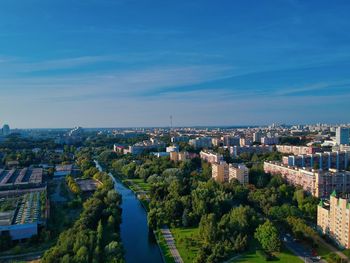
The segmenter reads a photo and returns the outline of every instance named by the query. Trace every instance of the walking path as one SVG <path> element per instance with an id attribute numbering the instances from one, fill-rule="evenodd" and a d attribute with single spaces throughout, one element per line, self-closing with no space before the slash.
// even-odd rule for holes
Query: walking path
<path id="1" fill-rule="evenodd" d="M 163 227 L 162 229 L 161 227 L 161 232 L 167 244 L 174 259 L 175 263 L 183 263 L 183 261 L 176 247 L 174 238 L 173 238 L 172 234 L 169 229 L 168 227 Z"/>

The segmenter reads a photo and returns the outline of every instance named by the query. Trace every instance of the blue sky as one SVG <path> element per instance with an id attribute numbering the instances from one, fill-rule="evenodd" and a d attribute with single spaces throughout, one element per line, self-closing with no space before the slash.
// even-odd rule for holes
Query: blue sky
<path id="1" fill-rule="evenodd" d="M 324 1 L 272 0 L 268 1 L 204 0 L 58 0 L 2 0 L 0 4 L 0 124 L 5 122 L 14 127 L 71 127 L 77 125 L 89 127 L 169 126 L 169 115 L 173 115 L 174 125 L 242 125 L 280 123 L 350 122 L 350 1 Z"/>

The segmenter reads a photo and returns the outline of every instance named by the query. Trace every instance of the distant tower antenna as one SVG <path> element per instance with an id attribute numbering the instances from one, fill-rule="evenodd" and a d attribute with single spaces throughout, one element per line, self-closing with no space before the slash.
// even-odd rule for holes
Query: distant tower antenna
<path id="1" fill-rule="evenodd" d="M 169 135 L 171 140 L 172 132 L 173 121 L 173 117 L 171 114 L 170 117 L 170 130 Z"/>

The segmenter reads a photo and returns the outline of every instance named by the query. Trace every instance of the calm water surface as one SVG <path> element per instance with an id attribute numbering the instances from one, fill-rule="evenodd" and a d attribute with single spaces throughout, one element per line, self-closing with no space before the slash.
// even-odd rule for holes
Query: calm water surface
<path id="1" fill-rule="evenodd" d="M 109 174 L 112 178 L 115 184 L 116 191 L 122 195 L 122 222 L 120 227 L 121 229 L 121 238 L 125 251 L 125 258 L 127 263 L 163 263 L 159 247 L 154 237 L 153 233 L 149 229 L 147 223 L 147 216 L 146 212 L 137 198 L 132 191 L 123 185 L 120 181 L 115 179 L 111 174 Z M 96 166 L 101 172 L 102 170 L 100 165 L 96 161 Z"/>

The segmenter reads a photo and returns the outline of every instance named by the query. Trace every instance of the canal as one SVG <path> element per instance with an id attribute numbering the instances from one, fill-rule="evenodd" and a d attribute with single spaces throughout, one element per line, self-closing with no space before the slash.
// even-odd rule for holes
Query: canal
<path id="1" fill-rule="evenodd" d="M 125 251 L 125 259 L 127 263 L 137 263 L 141 262 L 150 263 L 163 263 L 163 262 L 160 250 L 152 231 L 149 230 L 147 222 L 147 214 L 140 202 L 131 190 L 123 185 L 120 181 L 114 178 L 112 174 L 109 174 L 114 182 L 115 189 L 122 197 L 122 222 L 120 227 L 121 231 L 121 238 Z M 102 167 L 95 161 L 97 168 L 102 172 Z"/>

